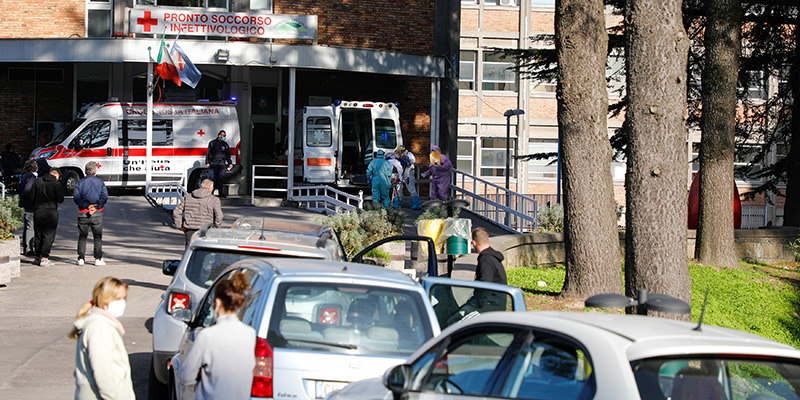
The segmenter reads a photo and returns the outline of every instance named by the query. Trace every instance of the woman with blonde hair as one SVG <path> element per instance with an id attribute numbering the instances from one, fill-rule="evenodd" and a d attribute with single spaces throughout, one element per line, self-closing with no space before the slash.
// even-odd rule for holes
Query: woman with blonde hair
<path id="1" fill-rule="evenodd" d="M 112 399 L 135 400 L 132 382 L 129 359 L 122 337 L 125 331 L 118 319 L 125 311 L 128 284 L 116 278 L 106 276 L 95 285 L 92 294 L 92 300 L 82 306 L 78 313 L 73 330 L 69 337 L 77 340 L 75 379 L 76 383 L 75 400 L 91 399 Z"/>

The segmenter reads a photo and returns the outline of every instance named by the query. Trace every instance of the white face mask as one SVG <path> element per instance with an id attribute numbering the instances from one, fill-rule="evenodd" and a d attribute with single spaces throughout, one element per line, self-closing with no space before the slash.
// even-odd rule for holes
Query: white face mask
<path id="1" fill-rule="evenodd" d="M 107 307 L 107 312 L 116 318 L 120 318 L 124 314 L 126 307 L 126 300 L 116 300 L 109 303 Z"/>

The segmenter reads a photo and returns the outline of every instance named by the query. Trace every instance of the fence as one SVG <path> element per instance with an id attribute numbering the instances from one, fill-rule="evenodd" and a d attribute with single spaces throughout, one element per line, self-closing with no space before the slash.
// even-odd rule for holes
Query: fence
<path id="1" fill-rule="evenodd" d="M 768 204 L 741 204 L 741 229 L 756 229 L 761 227 L 765 227 L 768 223 Z"/>
<path id="2" fill-rule="evenodd" d="M 308 209 L 319 212 L 323 212 L 331 214 L 335 213 L 337 209 L 350 210 L 363 208 L 363 192 L 359 191 L 358 195 L 352 195 L 325 185 L 317 186 L 300 186 L 291 188 L 289 192 L 289 199 L 300 203 Z"/>
<path id="3" fill-rule="evenodd" d="M 288 165 L 253 165 L 251 173 L 251 204 L 255 204 L 255 197 L 257 192 L 276 193 L 288 193 L 288 173 L 289 169 Z"/>

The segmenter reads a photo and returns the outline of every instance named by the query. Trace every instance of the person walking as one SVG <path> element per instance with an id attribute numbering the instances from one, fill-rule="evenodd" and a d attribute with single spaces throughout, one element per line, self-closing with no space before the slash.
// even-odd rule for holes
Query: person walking
<path id="1" fill-rule="evenodd" d="M 60 181 L 61 174 L 59 168 L 52 168 L 47 174 L 43 174 L 34 182 L 30 195 L 33 199 L 34 209 L 35 253 L 35 257 L 34 264 L 44 267 L 55 265 L 49 259 L 50 254 L 57 230 L 59 217 L 58 212 L 58 204 L 62 203 L 64 199 L 64 188 Z"/>
<path id="2" fill-rule="evenodd" d="M 388 208 L 390 201 L 390 195 L 389 191 L 391 183 L 392 166 L 388 161 L 384 159 L 384 150 L 378 150 L 369 165 L 366 173 L 368 180 L 372 186 L 373 203 L 382 203 L 384 207 Z"/>
<path id="3" fill-rule="evenodd" d="M 421 175 L 424 177 L 431 176 L 431 182 L 430 188 L 431 194 L 431 199 L 439 199 L 445 202 L 448 198 L 449 189 L 451 178 L 452 164 L 450 160 L 446 155 L 442 154 L 439 146 L 435 145 L 431 147 L 431 161 L 429 169 Z"/>
<path id="4" fill-rule="evenodd" d="M 210 179 L 206 179 L 201 182 L 201 187 L 195 190 L 180 203 L 173 211 L 173 220 L 175 227 L 181 230 L 185 235 L 185 242 L 187 249 L 192 235 L 198 230 L 208 223 L 213 223 L 213 227 L 220 228 L 223 218 L 220 200 L 213 195 L 214 184 Z"/>
<path id="5" fill-rule="evenodd" d="M 241 270 L 233 275 L 232 279 L 219 282 L 214 291 L 214 311 L 217 316 L 215 324 L 198 332 L 195 338 L 195 342 L 180 364 L 179 377 L 182 385 L 195 388 L 195 399 L 221 399 L 242 400 L 249 399 L 255 360 L 256 332 L 252 327 L 241 322 L 235 312 L 244 304 L 249 283 L 247 278 Z"/>
<path id="6" fill-rule="evenodd" d="M 392 167 L 392 174 L 390 178 L 390 192 L 391 206 L 394 208 L 399 208 L 402 204 L 402 183 L 404 168 L 403 163 L 396 157 L 395 153 L 385 155 L 385 159 L 389 162 Z M 393 192 L 396 192 L 396 197 L 392 200 Z"/>
<path id="7" fill-rule="evenodd" d="M 226 139 L 226 131 L 220 130 L 216 139 L 209 142 L 206 158 L 206 168 L 210 168 L 213 174 L 214 189 L 216 189 L 219 197 L 222 198 L 226 197 L 226 193 L 224 193 L 224 180 L 227 170 L 233 167 L 230 154 L 230 149 Z"/>
<path id="8" fill-rule="evenodd" d="M 24 209 L 23 220 L 23 231 L 22 238 L 23 254 L 26 256 L 35 256 L 34 206 L 34 203 L 31 195 L 32 187 L 38 177 L 38 164 L 34 159 L 28 159 L 23 166 L 23 174 L 20 180 L 20 190 L 19 205 Z"/>
<path id="9" fill-rule="evenodd" d="M 419 196 L 416 187 L 415 168 L 416 159 L 413 153 L 402 146 L 399 146 L 395 152 L 395 157 L 400 161 L 404 168 L 403 171 L 403 182 L 411 197 L 411 210 L 420 210 L 421 208 Z M 398 196 L 402 205 L 402 190 Z"/>
<path id="10" fill-rule="evenodd" d="M 91 301 L 84 304 L 79 311 L 72 331 L 67 337 L 77 340 L 74 375 L 76 384 L 75 400 L 98 400 L 103 399 L 132 400 L 136 398 L 133 388 L 129 358 L 122 337 L 126 332 L 118 319 L 125 313 L 128 284 L 116 278 L 106 276 L 94 285 Z"/>
<path id="11" fill-rule="evenodd" d="M 89 232 L 91 229 L 93 240 L 93 253 L 96 266 L 103 266 L 107 264 L 103 259 L 102 243 L 103 221 L 103 211 L 108 198 L 107 188 L 102 179 L 97 177 L 98 163 L 91 161 L 85 165 L 85 177 L 76 184 L 73 197 L 75 203 L 78 207 L 78 223 L 79 237 L 77 247 L 78 256 L 77 265 L 82 266 L 85 262 L 86 244 Z"/>

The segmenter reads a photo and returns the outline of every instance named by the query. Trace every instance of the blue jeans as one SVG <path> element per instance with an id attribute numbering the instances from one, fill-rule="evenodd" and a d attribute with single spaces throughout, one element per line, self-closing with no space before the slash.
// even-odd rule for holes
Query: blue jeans
<path id="1" fill-rule="evenodd" d="M 77 250 L 79 259 L 85 259 L 86 246 L 89 230 L 91 230 L 93 239 L 93 252 L 95 260 L 102 259 L 103 254 L 102 245 L 103 215 L 94 215 L 96 216 L 78 217 L 78 223 L 79 237 Z"/>

